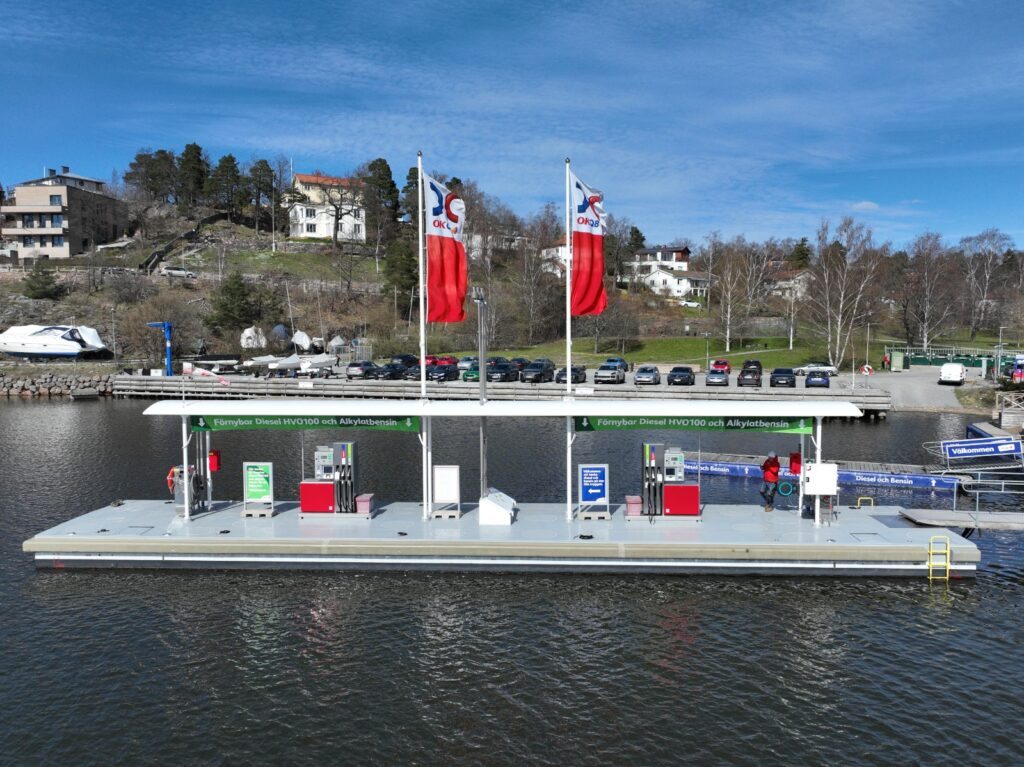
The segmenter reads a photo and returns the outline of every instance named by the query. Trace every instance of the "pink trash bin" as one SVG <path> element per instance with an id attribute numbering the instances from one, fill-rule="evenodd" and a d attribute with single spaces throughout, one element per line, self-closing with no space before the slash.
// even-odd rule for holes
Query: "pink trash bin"
<path id="1" fill-rule="evenodd" d="M 638 516 L 642 515 L 642 500 L 641 496 L 626 496 L 626 516 Z"/>

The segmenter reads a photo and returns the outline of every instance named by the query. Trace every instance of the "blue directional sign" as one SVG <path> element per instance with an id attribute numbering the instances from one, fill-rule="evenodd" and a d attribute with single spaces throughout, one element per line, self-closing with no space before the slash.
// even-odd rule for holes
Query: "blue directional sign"
<path id="1" fill-rule="evenodd" d="M 956 440 L 945 441 L 941 443 L 942 454 L 948 459 L 957 458 L 980 458 L 1005 456 L 1012 457 L 1020 457 L 1022 453 L 1022 444 L 1020 440 L 1009 437 L 995 437 L 997 438 Z"/>
<path id="2" fill-rule="evenodd" d="M 578 469 L 578 496 L 580 505 L 609 505 L 608 470 L 608 464 L 579 464 Z"/>

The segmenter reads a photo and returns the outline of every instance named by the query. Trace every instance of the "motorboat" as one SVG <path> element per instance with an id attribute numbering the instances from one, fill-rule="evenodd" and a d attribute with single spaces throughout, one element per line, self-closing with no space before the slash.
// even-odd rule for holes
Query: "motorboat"
<path id="1" fill-rule="evenodd" d="M 287 357 L 277 359 L 277 361 L 269 363 L 268 367 L 271 370 L 298 370 L 301 364 L 299 356 L 295 354 L 293 354 Z"/>
<path id="2" fill-rule="evenodd" d="M 337 359 L 334 355 L 328 354 L 318 354 L 320 355 L 310 356 L 300 358 L 300 372 L 306 374 L 324 370 L 329 370 L 336 364 Z"/>
<path id="3" fill-rule="evenodd" d="M 84 352 L 100 351 L 106 348 L 95 329 L 85 326 L 55 325 L 27 325 L 12 327 L 0 334 L 0 351 L 8 355 L 22 357 L 75 357 Z"/>

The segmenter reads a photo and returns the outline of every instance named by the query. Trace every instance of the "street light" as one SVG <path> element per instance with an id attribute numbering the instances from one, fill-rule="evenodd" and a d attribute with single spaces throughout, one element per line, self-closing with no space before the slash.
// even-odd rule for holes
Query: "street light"
<path id="1" fill-rule="evenodd" d="M 999 333 L 998 340 L 998 344 L 996 354 L 996 368 L 993 373 L 993 380 L 998 382 L 998 378 L 1001 373 L 1002 341 L 1002 336 L 1003 330 L 1009 326 L 1000 326 L 998 332 Z"/>
<path id="2" fill-rule="evenodd" d="M 706 362 L 704 370 L 706 374 L 710 367 L 709 344 L 710 333 L 705 331 L 701 334 L 705 337 L 706 347 Z"/>
<path id="3" fill-rule="evenodd" d="M 486 313 L 488 304 L 484 290 L 480 287 L 474 286 L 471 290 L 471 298 L 477 307 L 478 323 L 478 361 L 479 401 L 482 406 L 486 401 Z M 479 419 L 480 467 L 480 497 L 484 498 L 488 493 L 487 460 L 486 419 L 482 415 Z"/>

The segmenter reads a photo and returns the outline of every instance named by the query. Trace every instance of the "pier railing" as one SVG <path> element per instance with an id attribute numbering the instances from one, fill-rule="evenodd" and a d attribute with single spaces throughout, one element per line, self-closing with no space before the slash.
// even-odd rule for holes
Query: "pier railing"
<path id="1" fill-rule="evenodd" d="M 328 379 L 229 377 L 227 387 L 213 379 L 172 378 L 122 375 L 114 378 L 114 395 L 122 397 L 168 399 L 185 397 L 191 399 L 240 399 L 270 397 L 291 397 L 420 399 L 420 386 L 418 381 L 351 381 L 335 378 Z M 631 400 L 654 399 L 677 399 L 731 401 L 761 401 L 772 402 L 814 399 L 850 401 L 870 415 L 883 416 L 892 408 L 889 392 L 873 388 L 813 390 L 793 389 L 762 389 L 708 390 L 691 387 L 669 387 L 595 386 L 575 386 L 574 395 L 579 398 Z M 561 399 L 566 392 L 563 384 L 488 383 L 487 390 L 488 399 L 513 400 Z M 478 385 L 459 382 L 436 383 L 430 382 L 427 389 L 428 399 L 460 400 L 473 401 L 479 397 Z"/>

